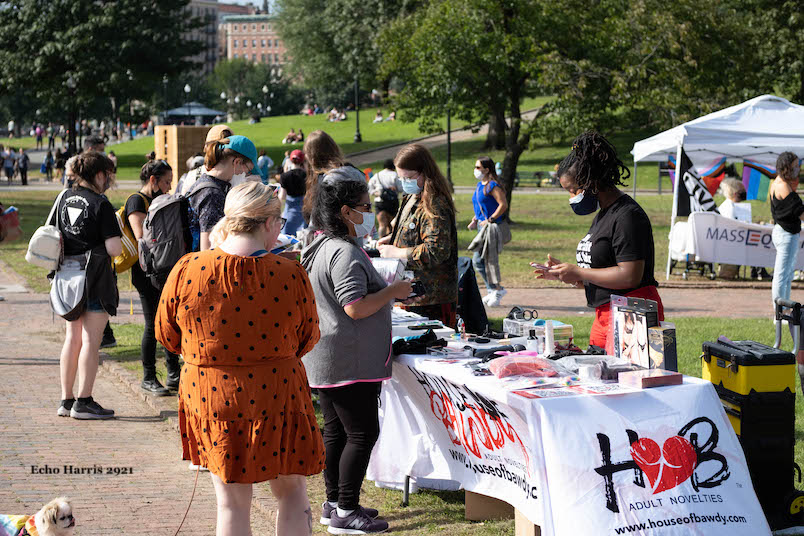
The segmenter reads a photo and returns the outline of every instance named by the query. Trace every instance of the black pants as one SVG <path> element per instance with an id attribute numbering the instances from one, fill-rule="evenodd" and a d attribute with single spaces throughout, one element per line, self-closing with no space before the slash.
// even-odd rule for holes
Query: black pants
<path id="1" fill-rule="evenodd" d="M 26 168 L 19 168 L 19 172 L 21 180 L 23 186 L 27 185 L 27 177 L 28 169 Z"/>
<path id="2" fill-rule="evenodd" d="M 140 297 L 145 322 L 141 345 L 141 355 L 145 379 L 156 379 L 156 356 L 155 317 L 161 295 L 161 291 L 153 286 L 136 263 L 131 270 L 131 279 Z M 165 355 L 168 371 L 178 371 L 178 356 L 165 349 Z"/>
<path id="3" fill-rule="evenodd" d="M 337 502 L 339 507 L 346 510 L 356 509 L 359 503 L 360 490 L 367 468 L 373 447 L 379 435 L 378 398 L 381 387 L 381 382 L 354 383 L 344 387 L 318 389 L 320 405 L 324 419 L 323 437 L 326 450 L 326 467 L 324 471 L 327 499 L 331 502 Z"/>

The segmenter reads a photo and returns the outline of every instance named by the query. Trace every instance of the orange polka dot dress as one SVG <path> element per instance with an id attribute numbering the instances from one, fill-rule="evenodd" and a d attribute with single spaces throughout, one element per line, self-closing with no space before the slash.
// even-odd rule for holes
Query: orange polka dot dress
<path id="1" fill-rule="evenodd" d="M 320 338 L 315 300 L 306 272 L 297 262 L 269 254 L 262 257 L 242 257 L 215 250 L 187 254 L 173 268 L 163 290 L 155 324 L 157 338 L 168 350 L 182 354 L 184 360 L 179 391 L 179 416 L 184 458 L 205 467 L 228 483 L 252 483 L 275 479 L 279 475 L 312 475 L 323 471 L 325 454 L 321 433 L 317 424 L 302 358 Z"/>

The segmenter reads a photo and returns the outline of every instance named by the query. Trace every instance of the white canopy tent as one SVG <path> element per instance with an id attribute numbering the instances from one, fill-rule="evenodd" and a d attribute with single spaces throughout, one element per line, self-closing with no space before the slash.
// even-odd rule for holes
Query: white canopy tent
<path id="1" fill-rule="evenodd" d="M 774 166 L 777 156 L 783 151 L 792 151 L 800 157 L 804 156 L 804 107 L 772 95 L 763 95 L 734 106 L 706 115 L 635 143 L 631 152 L 634 157 L 634 194 L 636 190 L 636 170 L 638 162 L 659 162 L 668 160 L 671 155 L 676 154 L 676 162 L 681 162 L 681 147 L 697 167 L 706 166 L 719 158 L 726 157 L 727 161 L 740 162 L 745 158 Z M 671 228 L 675 222 L 678 190 L 675 182 Z M 670 258 L 668 254 L 667 275 L 669 279 Z"/>

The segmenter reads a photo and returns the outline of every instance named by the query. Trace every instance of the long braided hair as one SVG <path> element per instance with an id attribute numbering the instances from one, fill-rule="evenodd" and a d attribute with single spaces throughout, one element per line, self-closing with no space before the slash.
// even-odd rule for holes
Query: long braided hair
<path id="1" fill-rule="evenodd" d="M 623 185 L 623 179 L 630 178 L 630 171 L 618 157 L 615 148 L 606 138 L 596 131 L 586 131 L 573 141 L 572 150 L 560 163 L 557 173 L 558 178 L 566 175 L 574 178 L 578 188 L 595 194 L 613 189 L 619 185 Z"/>

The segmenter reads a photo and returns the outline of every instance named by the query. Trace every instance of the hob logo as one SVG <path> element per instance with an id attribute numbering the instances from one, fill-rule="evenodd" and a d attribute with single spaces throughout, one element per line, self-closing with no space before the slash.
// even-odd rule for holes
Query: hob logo
<path id="1" fill-rule="evenodd" d="M 641 439 L 635 431 L 626 429 L 630 445 L 630 459 L 612 463 L 611 443 L 608 436 L 601 433 L 597 434 L 603 464 L 594 470 L 604 479 L 607 509 L 618 514 L 617 498 L 613 475 L 622 471 L 634 471 L 633 484 L 644 488 L 649 487 L 653 495 L 672 489 L 689 480 L 696 492 L 703 488 L 713 488 L 721 485 L 730 475 L 726 458 L 715 450 L 719 439 L 719 432 L 713 421 L 705 417 L 700 417 L 689 422 L 675 435 L 665 440 L 661 447 L 655 440 L 647 437 Z M 645 476 L 648 481 L 646 487 Z"/>

